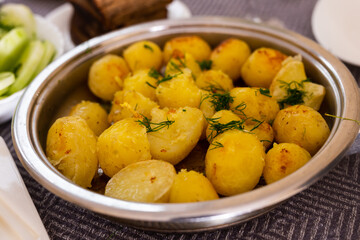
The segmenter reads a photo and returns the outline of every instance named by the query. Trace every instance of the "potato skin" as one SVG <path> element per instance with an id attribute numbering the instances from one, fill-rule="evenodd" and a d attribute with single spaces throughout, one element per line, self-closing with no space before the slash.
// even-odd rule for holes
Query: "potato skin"
<path id="1" fill-rule="evenodd" d="M 76 184 L 84 188 L 91 187 L 91 182 L 98 168 L 98 159 L 96 153 L 96 137 L 93 131 L 90 129 L 85 120 L 78 116 L 66 116 L 56 120 L 50 128 L 48 132 L 46 146 L 46 155 L 52 165 L 56 167 L 64 176 L 68 178 Z"/>
<path id="2" fill-rule="evenodd" d="M 280 69 L 282 65 L 282 61 L 286 59 L 287 56 L 279 51 L 271 48 L 264 48 L 264 47 L 255 50 L 249 57 L 243 65 L 241 69 L 241 74 L 242 78 L 247 85 L 251 87 L 258 87 L 269 88 L 272 81 L 276 74 Z"/>
<path id="3" fill-rule="evenodd" d="M 175 121 L 168 127 L 166 127 L 154 132 L 149 132 L 148 137 L 150 144 L 151 155 L 155 158 L 169 162 L 175 165 L 185 158 L 195 146 L 199 140 L 202 132 L 204 122 L 202 113 L 199 109 L 188 107 L 173 109 L 158 109 L 154 108 L 151 113 L 152 117 L 152 122 L 157 123 L 168 121 Z"/>
<path id="4" fill-rule="evenodd" d="M 109 127 L 109 124 L 107 120 L 108 115 L 104 108 L 101 107 L 99 103 L 87 101 L 82 101 L 82 102 L 74 106 L 71 110 L 69 114 L 71 116 L 79 116 L 83 118 L 86 122 L 90 128 L 95 134 L 97 136 L 99 136 L 105 129 Z"/>
<path id="5" fill-rule="evenodd" d="M 163 60 L 162 52 L 160 48 L 156 43 L 149 41 L 140 41 L 130 45 L 129 47 L 125 49 L 123 55 L 125 60 L 133 72 L 137 70 L 143 69 L 154 68 L 159 70 L 162 64 Z"/>
<path id="6" fill-rule="evenodd" d="M 234 100 L 230 105 L 231 110 L 235 112 L 239 117 L 244 118 L 242 119 L 252 117 L 260 121 L 265 121 L 271 124 L 279 110 L 279 106 L 275 99 L 261 94 L 258 88 L 237 87 L 231 90 L 230 93 Z M 236 110 L 238 105 L 245 103 L 243 111 Z"/>
<path id="7" fill-rule="evenodd" d="M 201 62 L 201 61 L 209 59 L 210 53 L 211 53 L 211 49 L 208 43 L 198 36 L 192 35 L 186 35 L 188 36 L 184 36 L 176 37 L 171 39 L 165 43 L 163 51 L 164 57 L 164 61 L 167 63 L 173 55 L 173 53 L 176 49 L 184 54 L 188 53 L 192 55 L 194 59 Z"/>
<path id="8" fill-rule="evenodd" d="M 184 169 L 182 169 L 176 176 L 170 192 L 170 196 L 169 201 L 171 203 L 177 203 L 196 202 L 212 200 L 218 199 L 219 197 L 214 188 L 210 182 L 203 174 L 193 171 L 189 171 L 189 172 Z"/>
<path id="9" fill-rule="evenodd" d="M 266 153 L 265 164 L 263 175 L 266 182 L 268 184 L 272 183 L 281 179 L 296 171 L 298 169 L 307 163 L 311 158 L 310 153 L 296 144 L 292 143 L 283 143 L 277 144 L 275 143 L 273 148 L 269 150 L 267 154 Z"/>
<path id="10" fill-rule="evenodd" d="M 244 129 L 252 133 L 256 136 L 257 136 L 264 146 L 265 150 L 269 148 L 271 146 L 274 139 L 274 133 L 273 129 L 270 124 L 266 123 L 268 122 L 263 122 L 259 125 L 258 126 L 259 123 L 251 120 L 247 120 L 244 124 Z"/>
<path id="11" fill-rule="evenodd" d="M 276 142 L 281 143 L 294 143 L 302 147 L 308 151 L 312 156 L 320 149 L 327 139 L 330 133 L 330 129 L 321 114 L 309 107 L 302 105 L 296 105 L 281 110 L 277 115 L 272 126 L 274 130 Z"/>
<path id="12" fill-rule="evenodd" d="M 226 74 L 234 81 L 241 77 L 241 68 L 245 61 L 250 56 L 251 52 L 250 48 L 247 43 L 239 39 L 231 38 L 224 41 L 213 50 L 210 56 L 210 60 L 212 60 L 212 69 L 217 70 L 221 70 Z"/>
<path id="13" fill-rule="evenodd" d="M 191 107 L 198 108 L 200 104 L 201 95 L 201 91 L 196 85 L 193 79 L 189 70 L 184 69 L 183 73 L 178 75 L 174 77 L 170 80 L 160 83 L 156 90 L 156 95 L 158 99 L 160 107 L 165 108 L 163 107 L 175 108 L 184 107 L 186 106 Z"/>
<path id="14" fill-rule="evenodd" d="M 221 91 L 229 91 L 234 88 L 232 79 L 227 75 L 221 71 L 219 70 L 209 70 L 204 72 L 197 78 L 195 82 L 198 87 L 205 90 L 209 91 L 214 90 L 215 92 L 218 88 Z"/>
<path id="15" fill-rule="evenodd" d="M 155 87 L 157 87 L 157 80 L 154 78 L 149 76 L 149 73 L 150 69 L 143 69 L 135 72 L 134 72 L 132 76 L 129 76 L 124 79 L 123 88 L 124 91 L 134 90 L 140 93 L 146 97 L 151 99 L 153 101 L 157 101 L 156 95 L 155 92 L 155 88 L 152 87 L 147 84 L 150 84 Z"/>
<path id="16" fill-rule="evenodd" d="M 158 107 L 157 103 L 144 96 L 140 93 L 136 91 L 132 90 L 130 91 L 120 91 L 116 92 L 113 100 L 111 110 L 108 116 L 109 123 L 113 123 L 126 118 L 136 117 L 140 114 L 150 118 L 150 113 L 152 109 Z"/>
<path id="17" fill-rule="evenodd" d="M 129 69 L 124 59 L 116 55 L 108 54 L 99 59 L 92 64 L 89 71 L 88 85 L 93 94 L 98 97 L 106 101 L 111 101 L 116 91 L 120 91 L 123 85 L 123 79 L 129 74 Z"/>
<path id="18" fill-rule="evenodd" d="M 106 175 L 110 177 L 114 176 L 117 172 L 129 164 L 150 159 L 151 159 L 150 148 L 149 142 L 147 138 L 145 127 L 140 125 L 136 120 L 137 119 L 129 118 L 128 119 L 124 119 L 117 122 L 107 129 L 99 136 L 96 148 L 100 166 Z"/>
<path id="19" fill-rule="evenodd" d="M 256 136 L 239 130 L 230 130 L 221 134 L 214 139 L 214 142 L 222 143 L 223 147 L 213 148 L 210 147 L 206 154 L 205 167 L 206 175 L 218 193 L 225 196 L 230 196 L 242 193 L 253 189 L 258 183 L 262 173 L 264 165 L 265 153 L 263 146 Z"/>
<path id="20" fill-rule="evenodd" d="M 110 179 L 105 188 L 105 195 L 110 197 L 117 198 L 122 200 L 131 201 L 153 203 L 164 203 L 168 202 L 171 187 L 174 181 L 176 175 L 175 168 L 169 163 L 157 160 L 147 160 L 141 162 L 133 163 L 122 169 Z"/>

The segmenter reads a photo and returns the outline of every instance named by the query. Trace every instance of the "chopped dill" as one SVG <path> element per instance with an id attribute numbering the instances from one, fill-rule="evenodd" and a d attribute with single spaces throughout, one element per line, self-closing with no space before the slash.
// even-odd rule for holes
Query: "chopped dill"
<path id="1" fill-rule="evenodd" d="M 284 81 L 279 80 L 282 84 L 280 87 L 285 89 L 287 93 L 287 96 L 283 99 L 277 102 L 279 103 L 281 108 L 284 108 L 286 104 L 287 105 L 295 105 L 304 103 L 303 99 L 306 94 L 306 92 L 302 90 L 304 89 L 303 83 L 306 82 L 310 82 L 310 79 L 306 79 L 300 82 L 294 81 L 292 81 L 288 83 Z"/>
<path id="2" fill-rule="evenodd" d="M 259 90 L 260 94 L 261 94 L 268 97 L 272 97 L 270 93 L 270 90 L 265 88 L 259 88 Z"/>
<path id="3" fill-rule="evenodd" d="M 260 142 L 267 142 L 272 143 L 270 140 L 260 140 Z"/>
<path id="4" fill-rule="evenodd" d="M 153 48 L 146 44 L 144 44 L 144 48 L 148 49 L 152 52 L 154 52 Z"/>
<path id="5" fill-rule="evenodd" d="M 215 149 L 224 147 L 225 146 L 221 143 L 217 141 L 215 142 L 213 142 L 210 144 L 214 146 L 208 150 L 214 150 Z"/>
<path id="6" fill-rule="evenodd" d="M 247 106 L 245 102 L 242 102 L 238 105 L 233 109 L 232 108 L 233 112 L 235 112 L 236 114 L 240 114 L 245 118 L 247 118 L 246 114 L 244 113 L 244 109 L 245 110 Z"/>
<path id="7" fill-rule="evenodd" d="M 232 103 L 234 101 L 232 96 L 231 96 L 229 92 L 225 93 L 218 93 L 212 92 L 206 95 L 202 95 L 200 102 L 200 107 L 204 100 L 209 99 L 209 100 L 212 104 L 215 110 L 216 111 L 225 110 L 229 110 L 230 108 L 230 103 Z"/>
<path id="8" fill-rule="evenodd" d="M 178 73 L 173 75 L 168 75 L 164 77 L 162 77 L 162 75 L 155 69 L 153 68 L 152 67 L 148 73 L 148 77 L 149 76 L 156 79 L 157 81 L 157 85 L 158 85 L 163 82 L 170 80 L 175 77 L 181 74 L 183 74 L 183 72 Z M 151 87 L 156 89 L 156 86 L 153 85 L 147 81 L 146 84 L 150 86 Z"/>
<path id="9" fill-rule="evenodd" d="M 175 70 L 182 73 L 183 72 L 179 66 L 179 64 L 178 66 L 175 62 L 174 63 L 171 59 L 170 64 L 174 70 Z"/>
<path id="10" fill-rule="evenodd" d="M 148 75 L 149 76 L 153 78 L 158 79 L 161 77 L 162 77 L 160 73 L 154 68 L 153 67 L 149 70 Z"/>
<path id="11" fill-rule="evenodd" d="M 147 81 L 146 80 L 146 84 L 151 87 L 155 89 L 156 89 L 156 86 L 153 85 Z"/>
<path id="12" fill-rule="evenodd" d="M 338 118 L 342 120 L 347 120 L 352 121 L 358 124 L 359 125 L 360 125 L 360 121 L 358 120 L 347 118 L 340 117 L 335 115 L 331 115 L 331 114 L 326 113 L 323 115 L 335 118 Z"/>
<path id="13" fill-rule="evenodd" d="M 150 119 L 143 115 L 142 114 L 143 120 L 139 120 L 135 121 L 137 122 L 141 125 L 146 127 L 146 131 L 147 133 L 151 132 L 155 132 L 158 131 L 163 128 L 167 127 L 167 128 L 175 122 L 176 121 L 171 121 L 169 120 L 157 123 L 154 123 L 150 121 Z"/>
<path id="14" fill-rule="evenodd" d="M 198 60 L 197 62 L 199 65 L 201 69 L 201 70 L 205 71 L 203 70 L 210 70 L 212 65 L 212 60 L 204 60 L 200 62 Z"/>
<path id="15" fill-rule="evenodd" d="M 225 132 L 229 130 L 237 129 L 243 131 L 244 129 L 244 124 L 245 120 L 242 120 L 238 121 L 234 120 L 224 124 L 219 122 L 218 123 L 219 118 L 206 118 L 209 124 L 209 130 L 211 130 L 211 132 L 209 136 L 208 137 L 209 142 L 213 142 L 211 141 L 220 134 Z"/>
<path id="16" fill-rule="evenodd" d="M 258 119 L 251 118 L 251 122 L 252 121 L 256 123 L 255 126 L 249 131 L 252 131 L 258 128 L 264 121 L 256 120 Z"/>

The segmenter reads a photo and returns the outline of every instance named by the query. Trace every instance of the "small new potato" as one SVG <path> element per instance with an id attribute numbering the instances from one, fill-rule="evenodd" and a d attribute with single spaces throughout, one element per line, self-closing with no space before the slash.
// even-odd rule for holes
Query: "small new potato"
<path id="1" fill-rule="evenodd" d="M 210 118 L 216 123 L 225 124 L 226 124 L 232 121 L 241 121 L 241 118 L 236 115 L 236 114 L 229 110 L 222 110 L 217 112 Z M 206 138 L 210 144 L 214 138 L 218 134 L 216 130 L 218 130 L 211 125 L 213 124 L 208 124 L 206 131 Z"/>
<path id="2" fill-rule="evenodd" d="M 169 163 L 157 160 L 148 160 L 131 164 L 121 170 L 110 179 L 105 188 L 105 196 L 107 196 L 123 200 L 130 201 L 152 203 L 164 203 L 168 202 L 171 188 L 173 184 L 176 173 L 175 168 Z"/>
<path id="3" fill-rule="evenodd" d="M 210 91 L 221 92 L 225 92 L 229 91 L 234 88 L 232 79 L 227 75 L 221 71 L 219 70 L 209 70 L 204 72 L 197 78 L 195 82 L 198 87 L 205 90 Z"/>
<path id="4" fill-rule="evenodd" d="M 130 45 L 129 47 L 125 49 L 123 55 L 125 60 L 133 72 L 137 70 L 153 68 L 159 70 L 161 69 L 163 59 L 162 52 L 160 48 L 156 43 L 149 41 L 140 41 Z"/>
<path id="5" fill-rule="evenodd" d="M 279 51 L 271 48 L 267 48 L 263 47 L 255 50 L 249 57 L 243 65 L 241 69 L 241 74 L 242 78 L 247 85 L 251 87 L 258 87 L 269 88 L 272 81 L 275 76 L 280 69 L 282 65 L 281 63 L 288 57 Z"/>
<path id="6" fill-rule="evenodd" d="M 273 148 L 269 150 L 266 156 L 265 161 L 265 165 L 263 175 L 266 182 L 268 184 L 272 183 L 281 179 L 296 171 L 308 162 L 311 158 L 310 153 L 303 148 L 293 143 L 283 143 L 277 144 L 275 143 Z"/>
<path id="7" fill-rule="evenodd" d="M 53 123 L 48 132 L 46 146 L 46 155 L 51 164 L 66 177 L 78 185 L 85 188 L 91 187 L 91 182 L 98 168 L 98 159 L 96 153 L 96 137 L 93 131 L 89 127 L 84 119 L 78 116 L 67 116 L 58 119 Z"/>
<path id="8" fill-rule="evenodd" d="M 168 75 L 172 76 L 179 73 L 179 72 L 183 71 L 184 67 L 190 70 L 193 77 L 195 80 L 202 72 L 202 71 L 198 63 L 191 54 L 187 53 L 184 54 L 178 50 L 175 50 L 172 57 L 166 66 L 165 72 L 165 76 L 169 76 Z"/>
<path id="9" fill-rule="evenodd" d="M 320 113 L 309 107 L 302 105 L 296 105 L 281 110 L 277 115 L 272 126 L 275 134 L 275 138 L 276 142 L 281 143 L 294 143 L 300 146 L 308 151 L 312 156 L 320 149 L 327 139 L 330 133 L 330 130 L 326 122 Z"/>
<path id="10" fill-rule="evenodd" d="M 213 141 L 216 145 L 211 144 L 207 152 L 205 162 L 205 167 L 206 175 L 218 193 L 225 196 L 231 196 L 252 190 L 258 183 L 263 171 L 265 155 L 264 147 L 255 135 L 244 132 L 236 129 L 227 131 L 216 137 Z"/>
<path id="11" fill-rule="evenodd" d="M 125 61 L 122 57 L 112 54 L 108 54 L 99 59 L 92 64 L 89 71 L 88 85 L 93 94 L 98 97 L 106 101 L 111 101 L 115 93 L 121 89 L 123 85 L 123 79 L 129 74 L 129 69 Z"/>
<path id="12" fill-rule="evenodd" d="M 256 88 L 238 87 L 231 90 L 229 94 L 233 97 L 233 101 L 230 105 L 231 110 L 243 119 L 251 117 L 257 120 L 261 121 L 265 121 L 271 124 L 279 110 L 279 106 L 275 99 L 272 98 L 261 93 L 260 89 Z"/>
<path id="13" fill-rule="evenodd" d="M 140 93 L 146 97 L 152 99 L 150 100 L 155 101 L 157 100 L 156 96 L 155 89 L 157 86 L 157 79 L 153 78 L 154 77 L 149 76 L 150 69 L 144 69 L 134 72 L 132 76 L 129 76 L 124 79 L 123 86 L 123 90 L 125 91 L 130 90 L 134 90 Z M 155 87 L 150 87 L 153 86 Z"/>
<path id="14" fill-rule="evenodd" d="M 201 61 L 209 59 L 210 53 L 211 53 L 211 49 L 208 43 L 198 36 L 192 35 L 188 35 L 190 36 L 186 36 L 176 37 L 171 39 L 165 43 L 163 51 L 164 56 L 164 60 L 166 63 L 170 60 L 173 55 L 174 50 L 178 50 L 184 54 L 188 53 L 192 55 L 196 61 L 202 62 Z"/>
<path id="15" fill-rule="evenodd" d="M 94 132 L 96 136 L 99 136 L 103 131 L 109 127 L 109 124 L 107 120 L 108 117 L 107 113 L 104 108 L 102 108 L 100 104 L 95 102 L 86 101 L 82 101 L 82 102 L 74 106 L 71 110 L 69 114 L 71 116 L 79 116 L 84 119 L 92 131 Z"/>
<path id="16" fill-rule="evenodd" d="M 163 107 L 175 108 L 184 107 L 186 106 L 191 107 L 198 108 L 200 104 L 201 95 L 201 91 L 196 85 L 191 75 L 191 73 L 188 69 L 184 69 L 183 73 L 176 75 L 171 79 L 167 81 L 160 83 L 156 90 L 156 95 L 159 102 L 160 107 L 165 108 Z"/>
<path id="17" fill-rule="evenodd" d="M 244 129 L 254 134 L 255 134 L 262 143 L 263 144 L 265 149 L 268 149 L 271 145 L 274 139 L 274 133 L 273 129 L 269 123 L 265 122 L 260 122 L 251 120 L 247 120 L 244 124 Z"/>
<path id="18" fill-rule="evenodd" d="M 150 113 L 153 108 L 159 107 L 157 103 L 148 98 L 143 96 L 142 94 L 138 92 L 133 90 L 127 91 L 119 91 L 115 93 L 114 100 L 112 101 L 112 105 L 111 110 L 108 116 L 108 122 L 111 123 L 127 118 L 136 117 L 140 114 L 150 118 Z"/>
<path id="19" fill-rule="evenodd" d="M 107 129 L 99 136 L 96 148 L 100 166 L 106 175 L 110 177 L 114 176 L 117 172 L 132 163 L 151 159 L 150 149 L 150 145 L 147 137 L 146 128 L 142 126 L 133 118 L 127 118 L 129 119 L 124 119 L 117 122 Z"/>
<path id="20" fill-rule="evenodd" d="M 249 45 L 245 42 L 239 39 L 231 38 L 224 41 L 213 50 L 209 59 L 212 60 L 212 69 L 217 70 L 221 70 L 226 74 L 234 81 L 241 77 L 241 68 L 244 63 L 250 55 L 251 51 Z"/>
<path id="21" fill-rule="evenodd" d="M 203 174 L 193 171 L 187 171 L 183 168 L 176 176 L 170 192 L 170 196 L 169 201 L 171 203 L 177 203 L 196 202 L 212 200 L 218 199 L 219 197 L 214 188 L 210 182 Z"/>
<path id="22" fill-rule="evenodd" d="M 199 140 L 203 130 L 204 118 L 202 113 L 198 108 L 184 107 L 185 108 L 171 109 L 158 109 L 154 108 L 151 113 L 152 117 L 151 122 L 159 124 L 163 123 L 167 121 L 172 121 L 171 124 L 156 131 L 148 132 L 148 137 L 150 144 L 151 155 L 155 158 L 169 162 L 175 165 L 185 158 L 193 149 Z M 156 125 L 152 126 L 156 128 Z"/>

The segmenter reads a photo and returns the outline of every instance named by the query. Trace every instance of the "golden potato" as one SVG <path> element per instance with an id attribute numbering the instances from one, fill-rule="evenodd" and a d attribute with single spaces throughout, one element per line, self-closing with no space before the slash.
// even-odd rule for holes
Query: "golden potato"
<path id="1" fill-rule="evenodd" d="M 245 61 L 250 56 L 251 52 L 250 48 L 247 43 L 239 39 L 231 38 L 224 41 L 213 50 L 209 58 L 212 60 L 212 69 L 217 70 L 221 70 L 230 77 L 234 81 L 241 77 L 241 68 Z"/>
<path id="2" fill-rule="evenodd" d="M 244 63 L 241 69 L 241 74 L 242 78 L 247 85 L 251 87 L 258 87 L 269 88 L 272 81 L 276 74 L 280 69 L 282 65 L 281 63 L 285 60 L 287 56 L 279 51 L 271 48 L 267 48 L 263 47 L 255 50 Z"/>
<path id="3" fill-rule="evenodd" d="M 88 101 L 82 101 L 82 102 L 78 104 L 73 107 L 72 108 L 69 114 L 71 116 L 79 116 L 84 119 L 90 128 L 95 134 L 97 136 L 99 136 L 105 129 L 109 127 L 109 124 L 107 120 L 108 115 L 104 108 L 101 107 L 99 103 L 92 102 Z"/>
<path id="4" fill-rule="evenodd" d="M 201 61 L 209 59 L 210 53 L 211 53 L 211 49 L 208 43 L 198 36 L 192 35 L 188 35 L 190 36 L 186 36 L 176 37 L 171 39 L 165 43 L 163 51 L 164 53 L 164 61 L 167 63 L 173 55 L 174 50 L 178 50 L 184 54 L 188 53 L 192 55 L 194 59 L 201 62 Z"/>
<path id="5" fill-rule="evenodd" d="M 93 131 L 90 129 L 85 120 L 78 116 L 66 116 L 58 119 L 53 123 L 48 132 L 46 146 L 46 154 L 51 164 L 65 176 L 76 184 L 84 188 L 91 187 L 91 182 L 98 168 L 98 159 L 96 153 L 96 137 Z"/>
<path id="6" fill-rule="evenodd" d="M 112 54 L 108 54 L 99 59 L 92 64 L 89 71 L 88 85 L 93 94 L 98 97 L 106 101 L 111 101 L 115 93 L 121 89 L 123 85 L 123 79 L 128 75 L 129 71 L 127 64 L 123 58 Z"/>
<path id="7" fill-rule="evenodd" d="M 189 107 L 193 107 L 198 108 L 200 104 L 201 94 L 200 89 L 196 85 L 191 75 L 191 73 L 188 69 L 184 69 L 183 73 L 176 75 L 171 79 L 167 81 L 160 83 L 156 90 L 156 95 L 159 102 L 160 107 L 164 108 L 165 107 L 175 108 L 188 106 Z"/>
<path id="8" fill-rule="evenodd" d="M 220 91 L 221 92 L 225 92 L 229 91 L 234 88 L 232 79 L 220 70 L 209 70 L 204 72 L 197 78 L 195 82 L 198 87 L 205 90 L 210 91 L 216 92 Z"/>
<path id="9" fill-rule="evenodd" d="M 125 49 L 123 55 L 125 60 L 133 72 L 140 69 L 145 69 L 154 68 L 158 70 L 161 68 L 163 59 L 162 52 L 160 48 L 156 43 L 149 41 L 140 41 L 130 45 L 130 46 Z"/>
<path id="10" fill-rule="evenodd" d="M 195 80 L 202 72 L 202 71 L 198 63 L 191 54 L 187 53 L 184 54 L 178 50 L 175 50 L 172 57 L 166 66 L 165 72 L 165 76 L 178 74 L 178 73 L 183 71 L 184 67 L 190 70 L 193 77 Z"/>
<path id="11" fill-rule="evenodd" d="M 310 153 L 303 148 L 293 143 L 283 143 L 277 144 L 275 143 L 273 148 L 269 150 L 266 156 L 265 161 L 265 165 L 263 173 L 264 178 L 267 184 L 269 184 L 279 180 L 285 177 L 294 172 L 301 167 L 307 163 L 311 158 Z"/>
<path id="12" fill-rule="evenodd" d="M 274 133 L 273 129 L 270 124 L 269 124 L 266 122 L 260 122 L 251 120 L 247 120 L 244 124 L 244 130 L 252 133 L 255 134 L 262 143 L 263 144 L 265 149 L 268 149 L 271 145 L 274 139 Z"/>
<path id="13" fill-rule="evenodd" d="M 145 127 L 140 125 L 136 120 L 137 119 L 130 118 L 124 119 L 117 122 L 107 129 L 99 136 L 96 148 L 100 166 L 106 175 L 110 177 L 114 176 L 121 169 L 132 163 L 151 159 L 150 148 L 149 141 L 148 141 Z"/>
<path id="14" fill-rule="evenodd" d="M 230 196 L 242 193 L 253 189 L 258 183 L 263 171 L 265 155 L 264 147 L 255 135 L 238 130 L 230 130 L 221 134 L 214 139 L 207 152 L 205 162 L 205 167 L 206 175 L 218 193 L 225 196 Z"/>
<path id="15" fill-rule="evenodd" d="M 171 188 L 173 184 L 176 173 L 174 167 L 169 163 L 157 160 L 147 160 L 141 162 L 133 163 L 122 169 L 110 179 L 105 188 L 105 195 L 111 197 L 123 200 L 150 203 L 164 203 L 168 202 Z"/>
<path id="16" fill-rule="evenodd" d="M 231 90 L 229 94 L 233 97 L 233 101 L 230 105 L 231 110 L 243 119 L 250 118 L 250 117 L 260 121 L 265 121 L 271 124 L 279 110 L 279 106 L 276 100 L 266 95 L 262 94 L 262 90 L 258 88 L 237 87 Z"/>
<path id="17" fill-rule="evenodd" d="M 171 203 L 176 203 L 197 202 L 218 199 L 219 197 L 214 188 L 210 182 L 203 174 L 193 171 L 189 171 L 189 172 L 184 169 L 182 169 L 176 176 L 170 192 L 170 196 L 169 201 Z"/>
<path id="18" fill-rule="evenodd" d="M 124 79 L 123 87 L 123 91 L 134 90 L 140 93 L 144 96 L 151 99 L 152 101 L 156 101 L 157 100 L 155 90 L 157 86 L 157 79 L 154 78 L 149 75 L 150 69 L 144 69 L 136 71 L 132 76 L 129 76 Z"/>
<path id="19" fill-rule="evenodd" d="M 158 109 L 154 108 L 151 113 L 153 126 L 156 127 L 155 124 L 159 124 L 171 121 L 172 123 L 156 131 L 148 131 L 148 137 L 150 144 L 151 155 L 155 158 L 169 162 L 175 165 L 185 158 L 195 146 L 199 140 L 202 132 L 204 122 L 202 113 L 199 109 L 188 107 L 173 109 Z"/>
<path id="20" fill-rule="evenodd" d="M 205 139 L 206 137 L 206 130 L 208 125 L 207 118 L 211 118 L 215 113 L 216 111 L 214 106 L 212 102 L 211 101 L 211 92 L 203 90 L 201 90 L 201 96 L 200 105 L 199 109 L 203 112 L 204 118 L 204 127 L 203 132 L 201 136 L 201 139 Z"/>
<path id="21" fill-rule="evenodd" d="M 140 93 L 131 89 L 130 91 L 120 91 L 116 92 L 112 104 L 111 110 L 108 116 L 109 123 L 113 123 L 126 118 L 136 117 L 140 114 L 150 118 L 150 111 L 154 108 L 158 107 L 157 103 L 144 96 Z"/>
<path id="22" fill-rule="evenodd" d="M 329 127 L 324 119 L 320 113 L 309 107 L 302 105 L 296 105 L 280 110 L 276 117 L 272 126 L 275 134 L 275 138 L 276 142 L 281 143 L 294 143 L 300 146 L 308 151 L 312 156 L 320 149 L 327 139 L 330 133 Z"/>
<path id="23" fill-rule="evenodd" d="M 215 123 L 226 124 L 232 121 L 241 121 L 241 118 L 236 115 L 236 114 L 229 110 L 222 110 L 217 112 L 211 117 L 210 121 L 214 121 L 212 122 Z M 216 126 L 214 129 L 214 124 L 210 124 L 212 123 L 208 124 L 206 131 L 206 137 L 210 144 L 214 138 L 214 136 L 215 138 L 218 134 Z"/>

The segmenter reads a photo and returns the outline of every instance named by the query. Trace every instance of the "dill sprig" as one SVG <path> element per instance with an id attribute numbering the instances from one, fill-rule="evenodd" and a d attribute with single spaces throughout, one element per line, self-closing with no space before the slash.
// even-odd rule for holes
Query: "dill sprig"
<path id="1" fill-rule="evenodd" d="M 208 150 L 214 150 L 215 149 L 224 147 L 225 146 L 221 143 L 217 141 L 213 142 L 210 144 L 214 146 Z"/>
<path id="2" fill-rule="evenodd" d="M 334 115 L 333 115 L 326 113 L 323 115 L 327 116 L 340 119 L 343 120 L 347 120 L 352 121 L 358 124 L 359 125 L 360 125 L 360 121 L 358 120 L 347 118 L 342 117 Z"/>
<path id="3" fill-rule="evenodd" d="M 162 78 L 162 75 L 153 67 L 149 70 L 148 75 L 149 76 L 158 80 L 161 76 Z"/>
<path id="4" fill-rule="evenodd" d="M 212 104 L 215 110 L 216 111 L 225 110 L 229 110 L 230 108 L 230 102 L 231 104 L 234 100 L 232 96 L 231 96 L 229 92 L 224 93 L 220 93 L 212 92 L 206 95 L 203 95 L 200 102 L 200 107 L 204 100 L 209 99 L 209 100 Z"/>
<path id="5" fill-rule="evenodd" d="M 155 132 L 160 130 L 161 129 L 166 127 L 169 128 L 169 126 L 173 124 L 176 121 L 173 121 L 169 120 L 157 123 L 151 122 L 150 119 L 143 115 L 142 114 L 143 120 L 139 120 L 135 121 L 137 122 L 141 125 L 146 127 L 146 131 L 147 133 L 151 132 Z"/>
<path id="6" fill-rule="evenodd" d="M 172 75 L 168 75 L 164 77 L 162 77 L 162 75 L 155 69 L 153 68 L 152 67 L 148 73 L 148 77 L 149 76 L 157 80 L 157 85 L 158 85 L 163 82 L 168 81 L 175 77 L 176 77 L 181 74 L 183 74 L 183 72 L 180 72 L 176 74 Z M 147 81 L 146 84 L 155 89 L 156 89 L 156 86 L 153 85 Z"/>
<path id="7" fill-rule="evenodd" d="M 209 136 L 208 137 L 208 141 L 211 142 L 212 142 L 212 140 L 220 134 L 221 134 L 229 130 L 237 129 L 243 131 L 244 129 L 244 124 L 245 120 L 240 120 L 238 121 L 234 120 L 224 124 L 219 122 L 219 118 L 206 118 L 209 124 L 209 130 L 211 130 L 211 132 Z"/>
<path id="8" fill-rule="evenodd" d="M 261 94 L 268 97 L 272 97 L 270 93 L 270 90 L 265 88 L 259 88 L 259 90 L 260 94 Z"/>
<path id="9" fill-rule="evenodd" d="M 201 69 L 201 70 L 205 71 L 203 70 L 210 70 L 212 65 L 212 60 L 204 60 L 200 62 L 198 60 L 197 62 L 199 65 Z"/>
<path id="10" fill-rule="evenodd" d="M 152 53 L 154 51 L 152 47 L 146 44 L 144 44 L 144 48 L 149 49 Z"/>
<path id="11" fill-rule="evenodd" d="M 243 116 L 243 118 L 245 118 L 246 120 L 247 117 L 245 113 L 244 114 L 244 110 L 245 110 L 247 106 L 245 102 L 241 102 L 241 103 L 237 105 L 234 109 L 232 109 L 233 112 L 239 115 L 239 114 Z"/>
<path id="12" fill-rule="evenodd" d="M 281 88 L 285 88 L 287 95 L 285 98 L 277 102 L 279 103 L 281 108 L 284 108 L 286 104 L 289 105 L 295 105 L 304 103 L 303 99 L 306 94 L 307 93 L 303 90 L 304 86 L 303 83 L 306 82 L 310 82 L 310 79 L 305 79 L 300 82 L 294 81 L 292 81 L 288 83 L 284 81 L 280 80 L 278 81 L 282 83 L 283 84 L 279 87 Z"/>

